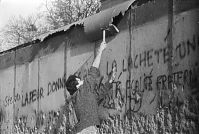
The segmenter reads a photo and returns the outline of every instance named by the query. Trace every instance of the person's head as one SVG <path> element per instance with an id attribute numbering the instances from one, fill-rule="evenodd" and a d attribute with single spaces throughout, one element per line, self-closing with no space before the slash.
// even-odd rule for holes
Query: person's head
<path id="1" fill-rule="evenodd" d="M 83 82 L 80 77 L 79 77 L 75 75 L 70 75 L 67 80 L 66 83 L 66 87 L 68 91 L 70 94 L 71 95 L 73 95 L 83 83 Z"/>

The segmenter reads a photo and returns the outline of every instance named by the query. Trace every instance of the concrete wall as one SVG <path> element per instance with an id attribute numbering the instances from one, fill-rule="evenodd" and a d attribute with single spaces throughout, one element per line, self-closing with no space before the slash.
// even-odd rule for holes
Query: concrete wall
<path id="1" fill-rule="evenodd" d="M 103 53 L 100 67 L 101 75 L 105 77 L 100 84 L 97 93 L 99 94 L 103 91 L 103 86 L 112 67 L 116 65 L 117 71 L 116 78 L 113 84 L 113 88 L 104 96 L 99 96 L 99 107 L 101 123 L 100 133 L 126 133 L 124 134 L 133 133 L 197 133 L 199 126 L 199 95 L 198 91 L 199 79 L 199 58 L 199 19 L 198 15 L 199 11 L 197 2 L 193 0 L 188 3 L 185 1 L 175 1 L 173 15 L 168 13 L 170 9 L 167 1 L 150 2 L 135 9 L 128 10 L 121 21 L 118 25 L 120 31 L 118 34 L 107 39 L 108 45 L 107 49 Z M 101 41 L 93 42 L 92 43 L 87 40 L 82 27 L 76 27 L 72 31 L 58 34 L 40 43 L 29 46 L 10 52 L 5 53 L 0 55 L 0 118 L 1 134 L 14 132 L 25 131 L 29 132 L 44 131 L 51 133 L 57 133 L 60 131 L 66 131 L 63 127 L 67 119 L 66 115 L 67 109 L 65 103 L 65 99 L 67 95 L 65 88 L 65 81 L 69 75 L 75 73 L 83 78 L 87 73 Z M 171 54 L 168 48 L 172 48 L 172 59 L 169 58 Z M 190 6 L 182 6 L 186 4 Z"/>

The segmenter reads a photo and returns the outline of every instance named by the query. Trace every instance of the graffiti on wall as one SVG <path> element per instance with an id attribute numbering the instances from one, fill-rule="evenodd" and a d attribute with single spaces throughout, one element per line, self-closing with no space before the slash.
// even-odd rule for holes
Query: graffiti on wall
<path id="1" fill-rule="evenodd" d="M 160 48 L 145 50 L 139 53 L 134 54 L 134 57 L 131 57 L 132 61 L 131 66 L 132 64 L 132 68 L 137 69 L 138 69 L 142 67 L 148 68 L 154 66 L 152 65 L 163 64 L 161 63 L 165 64 L 168 63 L 169 59 L 169 49 L 167 45 L 166 47 Z M 198 46 L 199 40 L 199 36 L 195 35 L 193 35 L 192 38 L 179 42 L 173 50 L 174 57 L 178 59 L 182 60 L 189 56 L 193 53 L 195 53 L 196 54 L 199 50 L 199 44 Z"/>
<path id="2" fill-rule="evenodd" d="M 167 67 L 169 59 L 168 47 L 159 48 L 147 50 L 134 55 L 131 59 L 132 59 L 130 64 L 131 70 L 136 69 L 143 68 L 147 71 L 138 75 L 133 74 L 134 71 L 130 72 L 132 73 L 130 78 L 126 77 L 128 61 L 125 58 L 119 61 L 115 58 L 112 62 L 108 61 L 106 68 L 106 74 L 107 76 L 113 66 L 117 66 L 117 80 L 115 81 L 117 89 L 119 89 L 120 96 L 124 96 L 123 104 L 120 109 L 125 106 L 125 113 L 121 112 L 114 113 L 110 112 L 108 118 L 104 120 L 102 120 L 102 124 L 100 130 L 101 133 L 128 133 L 133 132 L 142 133 L 152 133 L 150 132 L 159 133 L 169 133 L 173 132 L 186 133 L 194 133 L 199 125 L 199 121 L 198 119 L 199 115 L 198 110 L 199 98 L 199 94 L 198 85 L 199 81 L 198 77 L 199 73 L 199 68 L 197 59 L 189 66 L 178 68 L 182 60 L 186 60 L 190 59 L 190 55 L 197 55 L 199 48 L 199 39 L 197 35 L 193 35 L 191 39 L 188 39 L 177 44 L 173 51 L 173 55 L 175 59 L 175 70 L 170 74 L 162 72 L 162 71 L 158 73 L 153 70 L 153 66 L 157 66 L 159 65 Z M 149 105 L 156 101 L 158 102 L 158 108 L 154 114 L 148 115 L 140 111 L 146 102 L 143 102 L 144 98 L 146 101 L 146 93 L 151 96 L 147 98 L 148 104 Z M 114 98 L 116 89 L 112 88 L 112 89 L 100 103 L 110 104 L 103 107 L 109 109 L 114 109 Z M 185 128 L 186 124 L 188 126 Z"/>
<path id="3" fill-rule="evenodd" d="M 41 87 L 38 89 L 34 89 L 28 92 L 24 93 L 16 93 L 14 97 L 12 96 L 6 96 L 3 101 L 4 106 L 7 107 L 10 105 L 14 104 L 15 103 L 19 102 L 21 103 L 21 107 L 24 107 L 33 103 L 37 101 L 37 100 L 44 99 L 46 97 L 50 96 L 56 92 L 60 91 L 58 90 L 63 90 L 65 88 L 66 84 L 66 75 L 63 75 L 63 76 L 54 81 L 52 81 L 48 82 L 47 88 Z"/>

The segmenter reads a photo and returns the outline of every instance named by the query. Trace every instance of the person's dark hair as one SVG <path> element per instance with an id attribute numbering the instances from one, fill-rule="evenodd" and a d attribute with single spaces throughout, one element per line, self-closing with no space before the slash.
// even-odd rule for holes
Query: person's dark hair
<path id="1" fill-rule="evenodd" d="M 70 75 L 67 80 L 66 83 L 66 87 L 68 91 L 70 94 L 71 95 L 73 95 L 77 90 L 76 84 L 77 85 L 78 85 L 78 81 L 75 79 L 78 78 L 80 79 L 80 77 L 74 75 Z"/>

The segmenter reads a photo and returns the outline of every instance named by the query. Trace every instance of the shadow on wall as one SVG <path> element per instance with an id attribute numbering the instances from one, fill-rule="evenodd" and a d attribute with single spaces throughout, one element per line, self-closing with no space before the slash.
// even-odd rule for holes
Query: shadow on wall
<path id="1" fill-rule="evenodd" d="M 84 31 L 84 28 L 81 26 L 77 26 L 73 28 L 72 28 L 70 33 L 69 35 L 69 39 L 71 39 L 70 44 L 69 42 L 70 46 L 68 46 L 70 49 L 70 53 L 71 57 L 79 55 L 90 52 L 93 52 L 94 51 L 94 47 L 95 43 L 92 43 L 88 41 Z"/>
<path id="2" fill-rule="evenodd" d="M 103 39 L 103 33 L 102 29 L 101 31 L 94 32 L 92 36 L 97 36 L 96 39 L 90 39 L 90 33 L 85 33 L 84 28 L 81 26 L 77 26 L 73 28 L 72 28 L 70 33 L 69 31 L 69 39 L 71 39 L 70 46 L 69 46 L 71 49 L 70 55 L 73 56 L 79 55 L 90 52 L 94 52 L 94 51 L 96 48 L 96 44 L 98 44 L 98 46 L 101 42 L 98 41 Z M 113 29 L 106 30 L 106 41 L 107 43 L 114 39 L 116 37 L 117 33 L 112 27 L 109 27 Z M 99 38 L 99 39 L 97 38 L 98 36 Z"/>
<path id="3" fill-rule="evenodd" d="M 52 53 L 53 53 L 61 47 L 59 46 L 63 46 L 68 44 L 68 40 L 69 40 L 66 33 L 62 32 L 63 33 L 60 33 L 56 35 L 54 35 L 54 38 L 50 38 L 46 40 L 43 42 L 42 41 L 39 49 L 38 52 L 40 51 L 40 55 L 46 55 Z"/>

